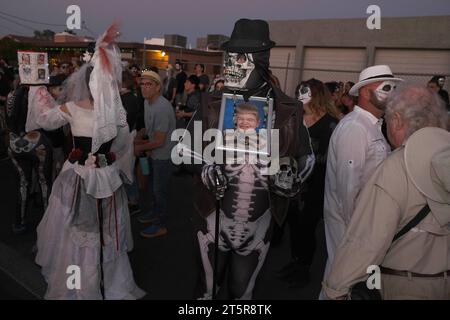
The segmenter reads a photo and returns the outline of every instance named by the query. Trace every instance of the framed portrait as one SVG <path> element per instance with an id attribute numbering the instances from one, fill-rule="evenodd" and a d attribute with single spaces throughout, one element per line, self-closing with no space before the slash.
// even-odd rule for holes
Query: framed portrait
<path id="1" fill-rule="evenodd" d="M 26 84 L 49 84 L 49 79 L 48 56 L 46 52 L 24 51 L 18 51 L 19 73 L 21 83 Z"/>
<path id="2" fill-rule="evenodd" d="M 45 78 L 45 69 L 40 68 L 39 70 L 38 68 L 38 79 L 40 80 L 44 80 Z"/>
<path id="3" fill-rule="evenodd" d="M 220 137 L 216 137 L 216 148 L 220 150 L 253 154 L 270 155 L 271 146 L 270 139 L 272 126 L 273 106 L 273 98 L 259 97 L 250 97 L 248 102 L 245 101 L 242 95 L 238 95 L 223 93 L 218 128 L 218 134 L 223 135 Z"/>
<path id="4" fill-rule="evenodd" d="M 44 65 L 46 62 L 46 56 L 44 54 L 40 53 L 37 56 L 37 64 L 40 65 Z"/>

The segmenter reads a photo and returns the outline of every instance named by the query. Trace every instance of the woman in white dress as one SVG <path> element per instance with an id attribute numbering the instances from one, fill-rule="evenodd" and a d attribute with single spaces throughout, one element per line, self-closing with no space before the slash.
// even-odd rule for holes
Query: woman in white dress
<path id="1" fill-rule="evenodd" d="M 42 268 L 42 272 L 48 285 L 45 299 L 138 299 L 146 294 L 135 284 L 127 253 L 133 247 L 126 192 L 123 183 L 131 183 L 134 160 L 133 153 L 133 136 L 127 127 L 125 111 L 122 106 L 118 89 L 121 77 L 120 52 L 113 43 L 118 34 L 117 25 L 112 25 L 96 43 L 96 48 L 91 60 L 82 67 L 67 80 L 64 91 L 65 103 L 54 107 L 47 105 L 32 106 L 37 109 L 35 122 L 45 129 L 55 129 L 69 122 L 72 131 L 74 147 L 60 174 L 54 182 L 47 209 L 37 229 L 37 251 L 36 261 Z"/>

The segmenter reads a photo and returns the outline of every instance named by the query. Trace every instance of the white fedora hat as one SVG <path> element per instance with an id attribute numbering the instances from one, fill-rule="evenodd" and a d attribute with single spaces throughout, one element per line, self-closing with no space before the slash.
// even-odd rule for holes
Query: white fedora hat
<path id="1" fill-rule="evenodd" d="M 385 65 L 376 65 L 367 68 L 361 71 L 358 82 L 350 88 L 349 94 L 353 96 L 359 96 L 359 89 L 366 85 L 374 82 L 391 80 L 389 81 L 403 81 L 403 79 L 395 78 L 389 66 Z"/>
<path id="2" fill-rule="evenodd" d="M 440 224 L 444 225 L 450 222 L 450 132 L 440 128 L 432 127 L 426 127 L 417 131 L 410 136 L 405 145 L 404 159 L 407 173 L 413 182 L 415 186 L 426 198 L 428 204 L 434 215 Z"/>

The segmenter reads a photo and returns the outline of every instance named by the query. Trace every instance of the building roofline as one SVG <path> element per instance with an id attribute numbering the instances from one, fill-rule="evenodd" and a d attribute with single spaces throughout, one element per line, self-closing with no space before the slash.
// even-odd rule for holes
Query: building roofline
<path id="1" fill-rule="evenodd" d="M 28 44 L 39 47 L 60 48 L 85 48 L 92 41 L 72 42 L 57 42 L 46 40 L 37 39 L 32 37 L 19 36 L 10 34 L 0 38 L 2 39 L 6 37 L 10 38 L 16 41 L 21 43 Z M 186 53 L 194 53 L 199 55 L 212 56 L 217 56 L 222 55 L 222 51 L 207 51 L 195 49 L 191 49 L 173 46 L 166 46 L 145 44 L 145 48 L 148 50 L 160 50 L 168 52 L 177 52 L 182 51 Z M 119 49 L 144 49 L 144 43 L 133 42 L 118 42 Z"/>
<path id="2" fill-rule="evenodd" d="M 298 19 L 276 20 L 266 20 L 270 23 L 282 23 L 303 22 L 312 22 L 317 21 L 315 22 L 326 21 L 354 21 L 367 20 L 368 16 L 364 16 L 366 17 L 346 18 L 327 18 L 305 19 Z M 449 19 L 450 15 L 442 15 L 420 16 L 387 16 L 383 15 L 382 17 L 383 21 L 385 19 L 421 19 L 440 18 L 444 18 Z"/>

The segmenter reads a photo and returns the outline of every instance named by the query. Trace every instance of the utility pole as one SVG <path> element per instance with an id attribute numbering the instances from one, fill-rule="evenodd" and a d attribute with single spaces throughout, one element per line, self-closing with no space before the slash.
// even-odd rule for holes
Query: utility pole
<path id="1" fill-rule="evenodd" d="M 286 92 L 286 87 L 288 79 L 289 66 L 290 62 L 290 53 L 288 53 L 287 59 L 286 70 L 285 75 L 284 88 L 284 92 Z"/>
<path id="2" fill-rule="evenodd" d="M 146 66 L 146 37 L 144 37 L 143 52 L 143 61 L 142 70 L 144 70 Z"/>

